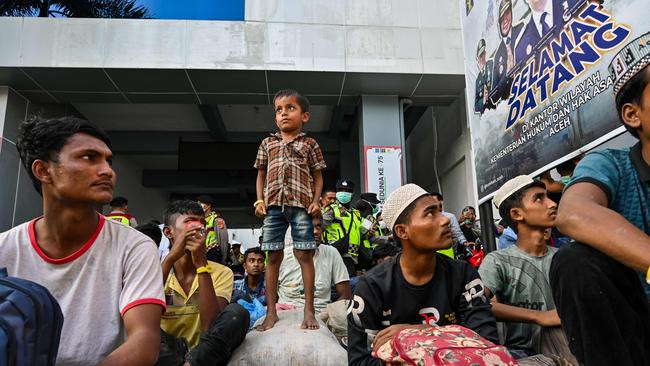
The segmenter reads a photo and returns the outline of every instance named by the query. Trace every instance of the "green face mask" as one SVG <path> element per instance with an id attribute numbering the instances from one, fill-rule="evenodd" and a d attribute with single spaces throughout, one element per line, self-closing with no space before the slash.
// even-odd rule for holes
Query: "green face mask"
<path id="1" fill-rule="evenodd" d="M 570 182 L 571 178 L 571 176 L 562 176 L 561 178 L 561 182 L 565 185 L 566 185 Z"/>
<path id="2" fill-rule="evenodd" d="M 373 208 L 373 215 L 376 215 L 379 211 L 379 207 L 378 205 L 374 205 Z"/>
<path id="3" fill-rule="evenodd" d="M 345 204 L 349 203 L 351 201 L 352 197 L 352 193 L 350 192 L 337 192 L 336 194 L 336 198 L 340 203 Z"/>

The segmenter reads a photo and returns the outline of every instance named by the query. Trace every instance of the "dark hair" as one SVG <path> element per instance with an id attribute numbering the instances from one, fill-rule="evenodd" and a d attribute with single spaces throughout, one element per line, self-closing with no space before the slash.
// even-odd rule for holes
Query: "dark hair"
<path id="1" fill-rule="evenodd" d="M 636 104 L 642 107 L 643 105 L 643 100 L 642 96 L 645 88 L 650 81 L 650 69 L 649 65 L 646 65 L 643 70 L 639 72 L 626 83 L 623 86 L 615 98 L 617 111 L 620 119 L 626 128 L 634 137 L 638 138 L 638 131 L 625 124 L 621 113 L 623 105 L 627 103 L 631 103 Z"/>
<path id="2" fill-rule="evenodd" d="M 431 195 L 432 196 L 436 197 L 438 200 L 443 201 L 444 201 L 442 194 L 437 192 L 432 192 Z"/>
<path id="3" fill-rule="evenodd" d="M 152 222 L 147 222 L 149 223 L 142 224 L 134 228 L 147 236 L 152 239 L 155 244 L 158 245 L 162 238 L 162 234 L 161 230 L 158 225 Z"/>
<path id="4" fill-rule="evenodd" d="M 174 201 L 168 204 L 163 213 L 163 220 L 164 224 L 168 226 L 173 226 L 174 222 L 179 215 L 188 214 L 194 214 L 202 217 L 204 216 L 204 212 L 200 205 L 195 201 L 186 199 L 184 200 L 180 200 Z"/>
<path id="5" fill-rule="evenodd" d="M 518 231 L 517 226 L 517 222 L 511 218 L 510 213 L 511 208 L 522 208 L 523 206 L 522 200 L 525 193 L 528 189 L 536 187 L 542 188 L 546 189 L 546 185 L 542 182 L 537 180 L 521 188 L 509 196 L 500 204 L 499 209 L 499 213 L 502 218 L 505 222 L 508 227 L 510 227 L 516 234 Z"/>
<path id="6" fill-rule="evenodd" d="M 32 171 L 32 166 L 35 160 L 58 162 L 59 153 L 70 137 L 77 133 L 84 133 L 94 137 L 104 142 L 110 150 L 111 146 L 110 140 L 106 133 L 94 125 L 87 121 L 73 116 L 67 116 L 62 118 L 52 119 L 47 119 L 38 117 L 34 117 L 22 122 L 19 127 L 17 142 L 16 146 L 22 163 L 31 179 L 34 186 L 37 191 L 42 194 L 41 182 L 35 177 Z"/>
<path id="7" fill-rule="evenodd" d="M 322 190 L 321 197 L 325 197 L 327 193 L 335 193 L 338 191 L 335 188 L 331 187 L 327 187 Z"/>
<path id="8" fill-rule="evenodd" d="M 467 205 L 469 206 L 465 206 L 461 211 L 461 214 L 466 212 L 470 210 L 474 212 L 474 214 L 476 214 L 476 210 L 473 206 Z"/>
<path id="9" fill-rule="evenodd" d="M 128 199 L 124 197 L 118 196 L 119 197 L 115 197 L 110 201 L 109 205 L 114 208 L 121 207 L 128 205 Z"/>
<path id="10" fill-rule="evenodd" d="M 354 208 L 359 211 L 362 217 L 367 217 L 373 213 L 373 209 L 372 205 L 368 202 L 362 199 L 355 201 Z"/>
<path id="11" fill-rule="evenodd" d="M 574 170 L 576 166 L 576 164 L 573 159 L 571 159 L 562 163 L 556 167 L 557 171 L 561 175 L 571 174 Z"/>
<path id="12" fill-rule="evenodd" d="M 379 245 L 373 250 L 373 252 L 372 257 L 375 261 L 384 257 L 388 256 L 392 257 L 398 253 L 398 248 L 393 245 L 394 244 L 388 243 L 384 243 Z"/>
<path id="13" fill-rule="evenodd" d="M 291 89 L 284 89 L 278 91 L 275 95 L 273 99 L 274 104 L 278 98 L 287 97 L 295 97 L 300 108 L 302 113 L 309 112 L 310 104 L 308 99 L 295 90 Z"/>
<path id="14" fill-rule="evenodd" d="M 324 230 L 323 219 L 322 214 L 319 212 L 313 216 L 312 217 L 312 223 L 315 225 L 313 226 L 317 226 L 322 230 Z"/>
<path id="15" fill-rule="evenodd" d="M 264 259 L 264 253 L 259 246 L 255 246 L 246 250 L 243 256 L 244 262 L 246 261 L 249 254 L 258 254 L 262 256 Z"/>

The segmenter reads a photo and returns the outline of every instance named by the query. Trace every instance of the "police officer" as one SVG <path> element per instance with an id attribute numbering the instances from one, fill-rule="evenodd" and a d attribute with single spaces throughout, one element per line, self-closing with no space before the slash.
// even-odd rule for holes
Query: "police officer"
<path id="1" fill-rule="evenodd" d="M 514 47 L 515 41 L 524 26 L 523 23 L 512 25 L 513 18 L 511 0 L 502 0 L 499 7 L 499 33 L 501 37 L 501 41 L 494 56 L 494 66 L 491 97 L 495 104 L 500 100 L 508 100 L 512 79 L 508 74 L 518 61 L 515 57 Z"/>
<path id="2" fill-rule="evenodd" d="M 586 2 L 585 0 L 526 0 L 530 13 L 529 17 L 521 35 L 518 40 L 515 46 L 515 56 L 518 62 L 525 62 L 532 57 L 537 57 L 537 50 L 542 48 L 548 43 L 551 38 L 558 35 L 564 27 L 566 23 L 570 21 L 573 16 L 572 11 Z"/>
<path id="3" fill-rule="evenodd" d="M 489 101 L 489 92 L 491 89 L 493 65 L 493 60 L 486 60 L 486 43 L 484 39 L 480 39 L 477 48 L 477 64 L 479 72 L 476 79 L 475 88 L 475 103 L 474 112 L 482 114 L 486 108 L 489 108 L 491 104 Z"/>
<path id="4" fill-rule="evenodd" d="M 114 197 L 109 204 L 111 208 L 110 213 L 105 217 L 107 218 L 121 223 L 127 226 L 136 227 L 138 224 L 134 216 L 127 213 L 128 207 L 128 199 L 124 197 Z"/>
<path id="5" fill-rule="evenodd" d="M 356 267 L 358 263 L 359 246 L 361 245 L 361 225 L 362 219 L 359 211 L 351 207 L 351 203 L 354 186 L 353 182 L 346 179 L 339 179 L 336 184 L 336 200 L 329 205 L 323 208 L 323 227 L 325 227 L 323 238 L 325 243 L 332 244 L 347 237 L 348 250 L 342 256 L 350 277 L 356 277 Z"/>
<path id="6" fill-rule="evenodd" d="M 211 196 L 203 195 L 197 198 L 198 203 L 200 204 L 204 212 L 206 223 L 206 235 L 207 259 L 221 264 L 228 265 L 229 260 L 230 247 L 228 241 L 228 231 L 224 220 L 214 211 L 215 201 Z"/>
<path id="7" fill-rule="evenodd" d="M 379 219 L 380 209 L 380 202 L 377 197 L 376 193 L 368 192 L 360 194 L 360 199 L 355 203 L 354 207 L 359 211 L 362 218 L 361 228 L 362 240 L 362 247 L 360 247 L 359 260 L 359 266 L 363 269 L 368 269 L 373 266 L 372 254 L 376 245 L 384 243 L 391 242 L 388 237 L 388 231 L 385 226 L 382 227 L 382 223 Z"/>

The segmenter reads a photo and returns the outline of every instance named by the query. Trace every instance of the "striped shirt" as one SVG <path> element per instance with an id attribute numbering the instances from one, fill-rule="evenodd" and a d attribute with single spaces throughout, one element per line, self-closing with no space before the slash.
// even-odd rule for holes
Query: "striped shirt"
<path id="1" fill-rule="evenodd" d="M 264 139 L 259 147 L 254 167 L 258 169 L 263 169 L 267 171 L 264 193 L 266 205 L 303 207 L 307 209 L 314 198 L 312 171 L 325 169 L 326 166 L 321 149 L 315 140 L 301 133 L 293 140 L 285 143 L 279 132 Z"/>

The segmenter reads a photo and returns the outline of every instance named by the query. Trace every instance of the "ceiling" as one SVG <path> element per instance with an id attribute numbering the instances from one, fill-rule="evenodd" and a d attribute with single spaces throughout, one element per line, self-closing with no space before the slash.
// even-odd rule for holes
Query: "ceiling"
<path id="1" fill-rule="evenodd" d="M 464 88 L 464 75 L 456 75 L 319 72 L 256 70 L 193 70 L 171 69 L 114 69 L 92 68 L 36 68 L 0 67 L 0 85 L 8 85 L 34 102 L 47 103 L 118 103 L 141 104 L 149 103 L 162 104 L 250 104 L 257 105 L 270 104 L 272 95 L 278 90 L 289 88 L 298 90 L 309 98 L 313 105 L 354 105 L 360 94 L 395 95 L 411 98 L 415 105 L 449 105 Z"/>
<path id="2" fill-rule="evenodd" d="M 214 195 L 223 210 L 231 212 L 236 219 L 229 226 L 240 227 L 259 222 L 252 216 L 249 205 L 255 198 L 255 170 L 251 168 L 256 147 L 263 137 L 276 130 L 270 105 L 274 91 L 289 88 L 298 90 L 309 98 L 311 105 L 311 119 L 305 128 L 321 145 L 330 173 L 325 173 L 326 185 L 333 185 L 340 172 L 340 142 L 358 140 L 356 110 L 360 95 L 396 95 L 409 98 L 414 102 L 405 115 L 405 127 L 408 134 L 428 106 L 445 106 L 454 102 L 465 86 L 464 75 L 388 74 L 368 73 L 301 72 L 262 70 L 189 70 L 137 69 L 27 68 L 0 68 L 0 85 L 7 85 L 34 103 L 59 103 L 71 105 L 83 116 L 106 130 L 111 137 L 116 157 L 127 159 L 142 170 L 142 186 L 163 190 L 170 198 L 193 197 L 206 193 Z M 222 151 L 228 160 L 218 161 L 205 151 Z"/>

